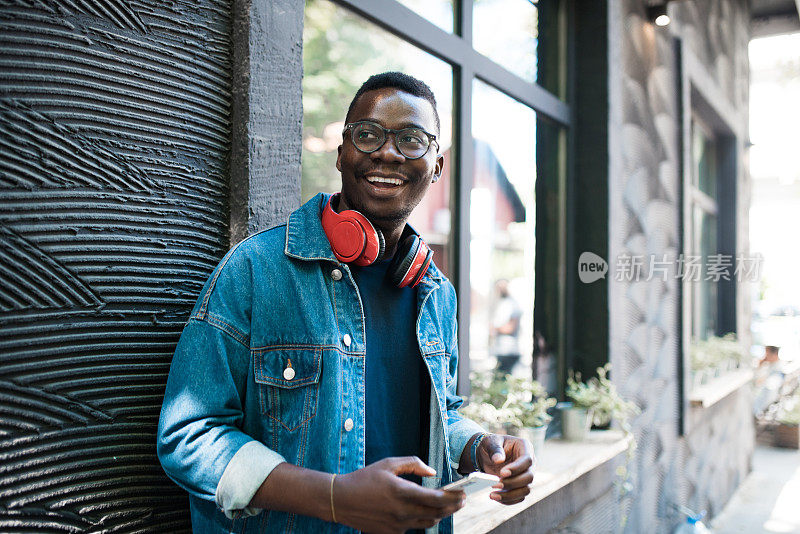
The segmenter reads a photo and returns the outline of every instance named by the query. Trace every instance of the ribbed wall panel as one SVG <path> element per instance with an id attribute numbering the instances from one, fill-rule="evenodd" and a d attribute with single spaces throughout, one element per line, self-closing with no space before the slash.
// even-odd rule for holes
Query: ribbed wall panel
<path id="1" fill-rule="evenodd" d="M 207 277 L 226 250 L 228 241 L 228 157 L 230 149 L 231 56 L 230 3 L 218 1 L 63 0 L 13 1 L 0 1 L 0 388 L 0 532 L 188 532 L 185 493 L 165 477 L 155 455 L 155 431 L 171 355 L 191 309 Z"/>

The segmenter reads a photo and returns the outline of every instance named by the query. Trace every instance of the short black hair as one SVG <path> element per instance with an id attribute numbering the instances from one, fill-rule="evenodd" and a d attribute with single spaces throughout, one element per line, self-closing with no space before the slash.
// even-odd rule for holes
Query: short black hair
<path id="1" fill-rule="evenodd" d="M 350 115 L 357 100 L 365 93 L 369 91 L 387 88 L 393 88 L 427 100 L 432 105 L 435 118 L 436 133 L 438 134 L 440 130 L 440 120 L 435 97 L 432 91 L 428 85 L 420 80 L 414 77 L 401 72 L 391 71 L 373 75 L 364 82 L 355 94 L 348 109 L 345 122 L 349 122 Z"/>

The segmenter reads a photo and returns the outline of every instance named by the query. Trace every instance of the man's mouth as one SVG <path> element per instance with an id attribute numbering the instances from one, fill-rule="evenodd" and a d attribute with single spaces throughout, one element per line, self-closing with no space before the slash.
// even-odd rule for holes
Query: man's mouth
<path id="1" fill-rule="evenodd" d="M 365 178 L 369 183 L 379 187 L 388 187 L 399 186 L 404 184 L 404 180 L 399 178 L 377 175 L 367 175 Z"/>

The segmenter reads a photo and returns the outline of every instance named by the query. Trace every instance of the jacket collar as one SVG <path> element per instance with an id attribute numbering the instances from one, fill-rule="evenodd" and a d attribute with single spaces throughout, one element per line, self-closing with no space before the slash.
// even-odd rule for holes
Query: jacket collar
<path id="1" fill-rule="evenodd" d="M 319 193 L 289 215 L 286 227 L 285 255 L 302 260 L 326 260 L 339 263 L 332 251 L 328 240 L 323 229 L 320 216 L 325 205 L 331 195 L 326 193 Z M 429 278 L 433 281 L 440 282 L 444 276 L 432 261 L 423 280 Z M 406 230 L 416 233 L 408 224 Z"/>

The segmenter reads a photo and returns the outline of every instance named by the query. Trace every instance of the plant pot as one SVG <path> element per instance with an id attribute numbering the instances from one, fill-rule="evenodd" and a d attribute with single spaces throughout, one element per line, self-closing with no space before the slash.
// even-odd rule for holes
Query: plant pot
<path id="1" fill-rule="evenodd" d="M 692 388 L 697 388 L 701 386 L 704 382 L 704 370 L 692 370 L 691 373 Z"/>
<path id="2" fill-rule="evenodd" d="M 704 385 L 708 383 L 713 377 L 713 372 L 710 368 L 706 368 L 702 370 L 701 371 L 701 385 Z"/>
<path id="3" fill-rule="evenodd" d="M 780 423 L 775 427 L 773 437 L 774 446 L 787 448 L 800 449 L 800 426 Z"/>
<path id="4" fill-rule="evenodd" d="M 548 425 L 544 425 L 537 427 L 524 427 L 519 430 L 519 436 L 528 440 L 532 443 L 535 456 L 540 457 L 544 446 L 545 438 Z"/>
<path id="5" fill-rule="evenodd" d="M 588 435 L 590 429 L 591 423 L 590 411 L 585 408 L 576 407 L 573 405 L 561 407 L 562 436 L 565 440 L 572 441 L 580 441 L 585 440 Z"/>

